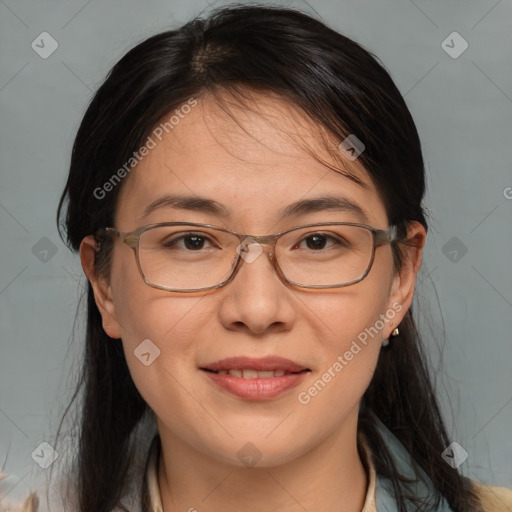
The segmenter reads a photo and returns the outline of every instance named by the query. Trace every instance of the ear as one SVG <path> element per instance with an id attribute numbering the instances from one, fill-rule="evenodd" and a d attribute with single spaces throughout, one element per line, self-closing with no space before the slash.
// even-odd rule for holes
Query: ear
<path id="1" fill-rule="evenodd" d="M 416 278 L 421 266 L 424 246 L 425 245 L 427 233 L 423 225 L 416 221 L 411 221 L 408 225 L 405 243 L 400 243 L 403 256 L 403 262 L 402 269 L 394 276 L 388 302 L 388 308 L 398 312 L 395 317 L 392 323 L 384 329 L 383 334 L 384 338 L 389 338 L 394 328 L 398 326 L 411 306 L 415 288 Z"/>
<path id="2" fill-rule="evenodd" d="M 80 245 L 80 259 L 83 270 L 93 289 L 95 301 L 102 317 L 103 328 L 108 336 L 112 338 L 121 338 L 121 330 L 115 312 L 115 306 L 110 285 L 104 277 L 98 276 L 95 266 L 95 257 L 98 250 L 98 243 L 91 234 L 83 239 Z"/>

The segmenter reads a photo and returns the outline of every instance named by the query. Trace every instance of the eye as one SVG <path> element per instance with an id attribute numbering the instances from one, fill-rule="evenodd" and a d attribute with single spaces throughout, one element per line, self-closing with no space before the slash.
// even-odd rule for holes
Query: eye
<path id="1" fill-rule="evenodd" d="M 204 248 L 205 243 L 211 243 L 210 238 L 200 233 L 187 233 L 180 236 L 176 236 L 172 238 L 168 236 L 166 239 L 162 240 L 161 244 L 163 247 L 170 248 L 185 249 L 193 251 L 200 250 Z M 180 247 L 180 242 L 184 243 Z"/>
<path id="2" fill-rule="evenodd" d="M 333 244 L 330 246 L 343 246 L 348 247 L 348 243 L 344 240 L 325 234 L 319 233 L 315 233 L 303 238 L 301 242 L 305 241 L 308 249 L 317 250 L 321 250 L 325 248 L 329 240 Z"/>

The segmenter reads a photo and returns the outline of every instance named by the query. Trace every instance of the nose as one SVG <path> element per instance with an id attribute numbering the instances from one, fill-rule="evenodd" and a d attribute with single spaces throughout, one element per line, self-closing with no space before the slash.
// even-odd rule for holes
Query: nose
<path id="1" fill-rule="evenodd" d="M 292 292 L 280 278 L 273 265 L 274 255 L 271 246 L 264 244 L 260 244 L 247 239 L 240 249 L 241 260 L 236 274 L 228 285 L 224 287 L 219 314 L 222 323 L 228 330 L 246 330 L 253 334 L 261 334 L 268 330 L 277 331 L 283 331 L 291 328 L 296 315 L 292 297 Z"/>

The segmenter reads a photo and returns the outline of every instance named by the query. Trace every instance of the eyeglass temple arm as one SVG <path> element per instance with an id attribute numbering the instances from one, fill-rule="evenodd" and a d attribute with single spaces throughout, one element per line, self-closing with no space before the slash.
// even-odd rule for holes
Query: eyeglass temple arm
<path id="1" fill-rule="evenodd" d="M 381 230 L 375 231 L 375 245 L 378 246 L 383 245 L 387 243 L 390 243 L 397 239 L 398 230 L 396 225 L 392 225 L 386 230 Z"/>
<path id="2" fill-rule="evenodd" d="M 127 245 L 132 248 L 136 248 L 138 244 L 140 234 L 129 234 L 129 235 L 120 232 L 114 228 L 109 227 L 105 228 L 105 234 L 112 236 L 118 237 L 121 241 Z"/>

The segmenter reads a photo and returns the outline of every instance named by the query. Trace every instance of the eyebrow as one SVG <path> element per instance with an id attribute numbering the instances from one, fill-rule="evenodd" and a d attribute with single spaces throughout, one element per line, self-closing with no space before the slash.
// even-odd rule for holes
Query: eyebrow
<path id="1" fill-rule="evenodd" d="M 302 199 L 291 204 L 282 209 L 278 212 L 278 216 L 283 220 L 303 215 L 327 211 L 334 211 L 350 213 L 355 215 L 365 222 L 368 222 L 368 218 L 363 208 L 356 203 L 344 197 L 331 195 L 309 199 Z M 152 202 L 144 209 L 140 217 L 141 221 L 155 211 L 164 208 L 171 208 L 208 214 L 212 215 L 225 219 L 230 217 L 230 211 L 222 204 L 212 199 L 198 196 L 191 196 L 175 194 L 167 194 Z"/>

